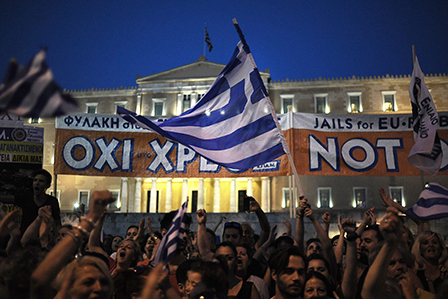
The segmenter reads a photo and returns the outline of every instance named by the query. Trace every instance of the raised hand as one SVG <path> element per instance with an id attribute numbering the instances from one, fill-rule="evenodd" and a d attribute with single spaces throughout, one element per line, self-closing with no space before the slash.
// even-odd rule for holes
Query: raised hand
<path id="1" fill-rule="evenodd" d="M 398 211 L 397 209 L 392 207 L 388 207 L 387 212 L 385 216 L 381 221 L 380 224 L 380 230 L 383 236 L 386 241 L 391 243 L 400 241 L 402 238 L 402 231 L 401 226 L 402 224 L 398 216 Z"/>
<path id="2" fill-rule="evenodd" d="M 330 225 L 331 220 L 331 216 L 329 212 L 325 212 L 322 216 L 322 219 L 325 224 Z"/>
<path id="3" fill-rule="evenodd" d="M 88 215 L 90 219 L 91 220 L 95 223 L 101 216 L 108 205 L 116 200 L 108 190 L 104 190 L 100 191 L 95 191 L 92 193 L 92 197 L 90 203 L 90 209 Z"/>
<path id="4" fill-rule="evenodd" d="M 207 218 L 205 209 L 199 209 L 199 211 L 198 209 L 196 213 L 197 215 L 197 220 L 198 224 L 204 224 L 205 226 Z"/>
<path id="5" fill-rule="evenodd" d="M 352 219 L 348 218 L 347 218 L 342 221 L 341 226 L 342 230 L 346 232 L 347 234 L 347 236 L 351 236 L 355 234 L 356 232 L 356 221 Z"/>

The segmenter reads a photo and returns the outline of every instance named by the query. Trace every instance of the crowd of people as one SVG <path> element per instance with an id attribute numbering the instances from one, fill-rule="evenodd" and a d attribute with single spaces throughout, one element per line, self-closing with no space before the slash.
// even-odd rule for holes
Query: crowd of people
<path id="1" fill-rule="evenodd" d="M 294 230 L 289 220 L 285 220 L 286 232 L 277 237 L 277 224 L 271 225 L 257 201 L 251 197 L 249 210 L 257 215 L 259 228 L 246 223 L 226 222 L 220 237 L 207 224 L 207 213 L 203 208 L 186 217 L 183 241 L 179 244 L 173 258 L 166 263 L 154 257 L 175 216 L 175 212 L 165 214 L 160 221 L 160 231 L 155 231 L 149 217 L 143 218 L 139 223 L 128 228 L 125 237 L 102 231 L 107 212 L 106 207 L 115 200 L 109 191 L 93 191 L 86 216 L 61 219 L 53 198 L 44 193 L 51 183 L 51 177 L 44 172 L 35 174 L 33 186 L 34 195 L 0 197 L 3 202 L 18 204 L 29 218 L 22 220 L 20 227 L 15 223 L 19 210 L 5 213 L 2 205 L 0 211 L 1 254 L 0 259 L 0 297 L 5 299 L 36 298 L 114 298 L 227 299 L 365 298 L 448 298 L 448 277 L 447 273 L 448 253 L 442 237 L 429 229 L 429 223 L 416 219 L 418 230 L 415 235 L 403 223 L 399 214 L 406 209 L 395 202 L 381 188 L 379 193 L 387 209 L 386 215 L 378 222 L 373 210 L 367 210 L 361 222 L 339 216 L 337 223 L 340 234 L 329 238 L 330 214 L 325 213 L 320 221 L 305 197 L 300 198 Z M 315 231 L 315 238 L 305 240 L 305 221 L 311 221 Z M 194 217 L 197 224 L 197 231 L 189 230 Z"/>

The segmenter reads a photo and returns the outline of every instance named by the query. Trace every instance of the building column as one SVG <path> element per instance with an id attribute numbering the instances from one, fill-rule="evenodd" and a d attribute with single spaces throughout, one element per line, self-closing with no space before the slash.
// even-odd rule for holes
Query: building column
<path id="1" fill-rule="evenodd" d="M 214 178 L 214 197 L 213 201 L 214 203 L 213 208 L 213 212 L 215 213 L 220 212 L 220 178 Z"/>
<path id="2" fill-rule="evenodd" d="M 261 180 L 261 206 L 263 211 L 268 212 L 269 202 L 268 204 L 269 191 L 268 186 L 268 182 L 269 178 L 267 177 L 262 177 Z"/>
<path id="3" fill-rule="evenodd" d="M 198 185 L 198 206 L 197 204 L 198 209 L 204 209 L 204 178 L 199 178 Z M 194 212 L 196 211 L 191 211 Z"/>
<path id="4" fill-rule="evenodd" d="M 177 96 L 177 115 L 178 115 L 182 114 L 183 106 L 183 99 L 182 94 L 179 93 Z"/>
<path id="5" fill-rule="evenodd" d="M 136 179 L 135 192 L 135 196 L 134 211 L 138 213 L 141 212 L 141 194 L 142 182 L 142 178 L 134 178 Z"/>
<path id="6" fill-rule="evenodd" d="M 166 195 L 165 210 L 167 213 L 171 211 L 172 209 L 172 178 L 168 178 L 167 180 Z"/>
<path id="7" fill-rule="evenodd" d="M 186 178 L 183 179 L 182 188 L 182 193 L 181 204 L 183 204 L 186 200 L 187 196 L 189 195 L 188 190 L 188 179 Z"/>
<path id="8" fill-rule="evenodd" d="M 141 92 L 138 92 L 137 94 L 136 109 L 136 113 L 140 115 L 144 114 L 142 112 L 142 96 Z"/>
<path id="9" fill-rule="evenodd" d="M 157 178 L 152 178 L 151 182 L 150 207 L 150 213 L 154 213 L 156 212 L 157 204 Z"/>
<path id="10" fill-rule="evenodd" d="M 234 178 L 231 179 L 230 196 L 230 212 L 237 212 L 236 195 L 236 179 Z"/>
<path id="11" fill-rule="evenodd" d="M 121 178 L 121 194 L 120 192 L 121 207 L 120 211 L 123 212 L 128 212 L 128 178 Z"/>
<path id="12" fill-rule="evenodd" d="M 198 94 L 196 93 L 192 93 L 191 96 L 191 105 L 189 106 L 194 107 L 194 104 L 195 106 L 197 102 L 197 98 Z"/>
<path id="13" fill-rule="evenodd" d="M 246 192 L 247 196 L 253 196 L 253 178 L 248 178 L 247 185 L 247 190 Z"/>

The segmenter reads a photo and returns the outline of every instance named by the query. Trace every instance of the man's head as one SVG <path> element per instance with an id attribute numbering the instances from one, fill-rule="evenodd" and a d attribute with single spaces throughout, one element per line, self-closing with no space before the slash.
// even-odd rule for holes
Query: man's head
<path id="1" fill-rule="evenodd" d="M 243 244 L 242 243 L 242 238 L 243 232 L 241 224 L 236 222 L 228 222 L 224 224 L 223 238 L 223 242 L 232 242 L 235 246 Z"/>
<path id="2" fill-rule="evenodd" d="M 45 194 L 46 191 L 51 185 L 52 178 L 50 173 L 47 171 L 43 169 L 42 169 L 35 172 L 33 178 L 33 190 L 35 195 L 38 195 Z"/>
<path id="3" fill-rule="evenodd" d="M 306 256 L 308 256 L 314 253 L 322 254 L 322 249 L 321 242 L 316 238 L 312 238 L 308 240 L 306 244 Z"/>
<path id="4" fill-rule="evenodd" d="M 358 244 L 360 256 L 360 261 L 368 259 L 369 254 L 378 243 L 379 242 L 383 240 L 383 238 L 378 225 L 371 225 L 366 228 L 362 233 L 360 238 L 360 242 Z"/>
<path id="5" fill-rule="evenodd" d="M 329 280 L 330 279 L 329 268 L 329 264 L 327 260 L 321 255 L 316 253 L 314 253 L 307 257 L 307 272 L 312 272 L 312 271 L 321 273 L 323 275 Z"/>
<path id="6" fill-rule="evenodd" d="M 247 223 L 243 223 L 242 225 L 241 223 L 242 231 L 242 240 L 243 244 L 247 245 L 251 248 L 253 247 L 255 243 L 254 238 L 254 229 Z"/>
<path id="7" fill-rule="evenodd" d="M 280 293 L 282 297 L 291 299 L 300 297 L 304 285 L 306 272 L 306 263 L 302 252 L 296 246 L 286 246 L 280 247 L 271 255 L 269 262 L 269 266 L 271 270 L 271 277 L 276 283 L 276 294 Z"/>
<path id="8" fill-rule="evenodd" d="M 409 269 L 414 267 L 415 260 L 409 249 L 403 244 L 398 244 L 389 262 L 389 263 L 386 275 L 387 275 L 387 278 L 394 280 L 397 282 L 402 279 L 404 274 L 408 272 L 408 268 Z M 369 263 L 373 265 L 373 263 L 382 247 L 383 247 L 384 243 L 385 242 L 381 241 L 374 247 L 370 253 L 369 258 Z"/>

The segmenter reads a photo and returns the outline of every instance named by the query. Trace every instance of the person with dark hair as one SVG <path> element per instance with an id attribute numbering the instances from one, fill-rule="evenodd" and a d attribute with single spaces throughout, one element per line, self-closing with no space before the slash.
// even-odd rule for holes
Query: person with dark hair
<path id="1" fill-rule="evenodd" d="M 229 222 L 225 223 L 222 238 L 223 242 L 230 242 L 237 246 L 242 244 L 243 231 L 240 223 L 231 221 L 233 222 Z"/>
<path id="2" fill-rule="evenodd" d="M 306 245 L 306 256 L 317 253 L 318 254 L 322 254 L 322 247 L 321 243 L 318 238 L 311 238 L 307 240 Z"/>
<path id="3" fill-rule="evenodd" d="M 334 298 L 332 289 L 331 285 L 325 276 L 320 273 L 315 271 L 312 271 L 307 273 L 303 290 L 303 299 L 322 298 L 320 299 Z"/>
<path id="4" fill-rule="evenodd" d="M 258 292 L 256 288 L 252 282 L 242 280 L 235 275 L 237 267 L 237 252 L 236 248 L 232 242 L 223 242 L 218 244 L 215 255 L 224 257 L 227 261 L 229 271 L 228 272 L 229 291 L 228 291 L 227 295 L 229 299 L 259 299 L 260 297 Z"/>
<path id="5" fill-rule="evenodd" d="M 300 298 L 303 291 L 303 287 L 305 283 L 306 267 L 306 262 L 303 253 L 298 247 L 292 246 L 284 246 L 276 249 L 271 256 L 269 260 L 269 265 L 272 279 L 276 282 L 274 299 L 291 299 Z"/>
<path id="6" fill-rule="evenodd" d="M 33 194 L 0 195 L 0 201 L 6 204 L 13 204 L 22 208 L 22 218 L 20 228 L 21 234 L 23 234 L 31 223 L 37 218 L 39 209 L 44 206 L 49 206 L 51 211 L 52 217 L 54 221 L 55 231 L 58 231 L 61 226 L 61 220 L 59 203 L 57 198 L 46 194 L 46 190 L 51 186 L 52 177 L 48 171 L 42 169 L 35 172 L 33 178 Z"/>
<path id="7" fill-rule="evenodd" d="M 219 263 L 202 261 L 203 260 L 197 260 L 192 264 L 190 269 L 187 271 L 186 294 L 188 298 L 204 298 L 206 293 L 208 298 L 227 298 L 226 294 L 227 294 L 229 286 L 226 275 Z"/>
<path id="8" fill-rule="evenodd" d="M 252 258 L 249 253 L 249 246 L 246 245 L 236 246 L 237 252 L 237 266 L 235 274 L 238 278 L 252 282 L 256 288 L 260 296 L 260 299 L 269 299 L 269 291 L 267 286 L 263 279 L 260 277 L 262 273 L 256 273 L 256 269 L 252 268 L 253 262 Z M 261 269 L 258 270 L 261 272 Z"/>

